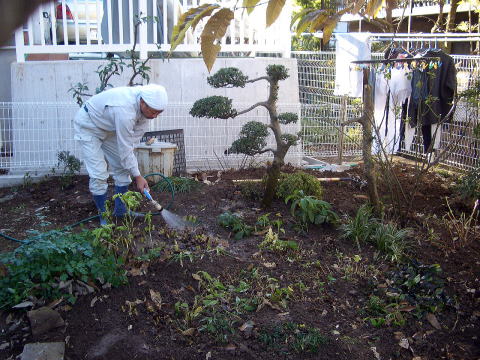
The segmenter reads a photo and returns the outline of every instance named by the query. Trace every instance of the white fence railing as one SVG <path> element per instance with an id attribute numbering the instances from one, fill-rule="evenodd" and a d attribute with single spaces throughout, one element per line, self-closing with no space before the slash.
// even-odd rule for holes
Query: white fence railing
<path id="1" fill-rule="evenodd" d="M 132 49 L 136 32 L 134 24 L 137 19 L 143 19 L 138 26 L 136 50 L 140 52 L 140 57 L 144 60 L 149 52 L 169 51 L 171 32 L 181 13 L 208 1 L 202 0 L 57 0 L 40 6 L 23 27 L 16 31 L 15 39 L 18 62 L 24 62 L 26 54 L 50 53 L 124 52 Z M 217 4 L 234 10 L 234 17 L 221 44 L 223 52 L 235 52 L 255 54 L 254 52 L 281 53 L 289 57 L 290 49 L 290 1 L 286 2 L 285 7 L 276 22 L 270 28 L 265 28 L 265 17 L 266 3 L 259 4 L 251 14 L 247 15 L 246 9 L 238 6 L 238 2 L 227 0 L 219 0 Z M 202 19 L 194 31 L 188 30 L 185 37 L 185 41 L 176 48 L 176 52 L 200 52 L 200 35 L 206 22 Z"/>
<path id="2" fill-rule="evenodd" d="M 57 154 L 62 151 L 69 151 L 81 159 L 79 149 L 73 138 L 73 118 L 78 109 L 77 105 L 70 103 L 10 103 L 0 103 L 0 174 L 7 172 L 10 174 L 39 171 L 43 172 L 48 171 L 57 165 Z M 237 118 L 227 120 L 215 119 L 193 118 L 189 113 L 192 104 L 170 104 L 160 117 L 152 121 L 148 131 L 183 129 L 184 137 L 186 165 L 190 169 L 212 168 L 220 169 L 222 165 L 234 167 L 240 163 L 243 156 L 239 155 L 223 155 L 237 137 L 242 127 L 247 121 L 258 121 L 268 123 L 269 119 L 268 113 L 263 107 L 257 108 Z M 295 146 L 288 152 L 288 160 L 298 165 L 301 158 L 301 146 Z M 299 113 L 299 104 L 279 104 L 279 111 Z M 299 124 L 291 124 L 283 127 L 284 131 L 295 135 L 300 129 Z M 235 104 L 240 109 L 247 108 L 250 104 Z M 272 135 L 267 140 L 270 146 L 275 142 Z M 267 154 L 257 160 L 267 159 L 271 155 Z"/>
<path id="3" fill-rule="evenodd" d="M 301 107 L 303 151 L 307 155 L 320 158 L 337 156 L 341 154 L 347 156 L 361 155 L 361 131 L 360 124 L 345 126 L 343 139 L 339 135 L 341 121 L 359 116 L 359 106 L 350 105 L 346 106 L 342 101 L 342 97 L 333 95 L 335 76 L 335 52 L 314 53 L 310 52 L 292 52 L 292 57 L 297 58 Z M 480 164 L 480 141 L 475 135 L 475 131 L 480 125 L 480 107 L 470 103 L 463 102 L 458 105 L 451 122 L 443 125 L 440 145 L 440 149 L 448 147 L 443 163 L 461 169 L 470 169 Z M 458 55 L 452 55 L 457 71 L 457 88 L 459 92 L 469 89 L 480 79 L 480 56 Z M 423 148 L 422 135 L 417 134 L 410 150 L 402 148 L 401 153 L 415 157 L 423 156 Z M 383 58 L 383 54 L 372 54 L 377 59 Z"/>

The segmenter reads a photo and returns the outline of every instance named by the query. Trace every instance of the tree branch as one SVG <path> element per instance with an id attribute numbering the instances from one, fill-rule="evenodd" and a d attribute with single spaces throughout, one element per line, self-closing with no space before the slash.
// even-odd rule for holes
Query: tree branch
<path id="1" fill-rule="evenodd" d="M 273 150 L 275 149 L 267 148 L 262 150 L 256 153 L 258 154 L 262 154 L 268 152 L 272 152 L 272 153 L 276 152 Z"/>
<path id="2" fill-rule="evenodd" d="M 263 77 L 257 77 L 259 78 L 251 79 L 244 82 L 246 83 L 251 83 L 261 80 L 265 80 L 270 81 L 270 77 L 266 76 L 261 76 Z"/>
<path id="3" fill-rule="evenodd" d="M 343 126 L 350 125 L 356 122 L 361 123 L 366 119 L 364 118 L 366 117 L 362 116 L 357 118 L 351 119 L 341 123 L 340 126 Z"/>
<path id="4" fill-rule="evenodd" d="M 262 106 L 268 109 L 268 104 L 265 102 L 259 102 L 246 109 L 239 112 L 238 112 L 236 116 L 238 116 L 248 112 L 259 106 Z"/>

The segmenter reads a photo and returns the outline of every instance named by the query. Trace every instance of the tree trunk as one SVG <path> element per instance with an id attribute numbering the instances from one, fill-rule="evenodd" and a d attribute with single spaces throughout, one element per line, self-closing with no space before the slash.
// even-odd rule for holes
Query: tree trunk
<path id="1" fill-rule="evenodd" d="M 455 25 L 457 10 L 460 0 L 451 0 L 450 7 L 451 5 L 447 18 L 446 27 L 445 32 L 453 32 L 455 29 L 456 23 Z M 451 53 L 451 50 L 452 42 L 448 42 L 446 46 L 445 50 L 447 53 Z"/>
<path id="2" fill-rule="evenodd" d="M 444 27 L 443 18 L 444 20 L 444 15 L 443 11 L 444 5 L 444 0 L 439 0 L 439 14 L 438 14 L 436 22 L 431 31 L 431 33 L 441 32 Z"/>
<path id="3" fill-rule="evenodd" d="M 262 201 L 262 208 L 269 208 L 276 194 L 276 191 L 281 168 L 283 164 L 283 161 L 278 160 L 274 158 L 272 165 L 268 168 L 267 173 L 266 187 Z"/>
<path id="4" fill-rule="evenodd" d="M 377 180 L 375 172 L 375 165 L 372 156 L 372 152 L 373 134 L 372 130 L 374 102 L 372 88 L 368 83 L 369 73 L 370 69 L 363 69 L 363 97 L 364 101 L 363 108 L 363 114 L 361 122 L 363 129 L 363 134 L 362 149 L 364 165 L 364 172 L 367 182 L 367 191 L 370 203 L 374 212 L 377 216 L 381 214 L 381 205 L 378 194 L 377 185 Z"/>

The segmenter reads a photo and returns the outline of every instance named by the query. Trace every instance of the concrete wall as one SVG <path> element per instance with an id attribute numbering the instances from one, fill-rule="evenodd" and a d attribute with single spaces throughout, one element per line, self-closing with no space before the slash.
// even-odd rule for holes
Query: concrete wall
<path id="1" fill-rule="evenodd" d="M 74 102 L 68 90 L 72 85 L 81 82 L 87 82 L 91 90 L 98 86 L 98 76 L 95 72 L 99 66 L 106 63 L 105 61 L 83 60 L 76 61 L 54 61 L 13 63 L 11 69 L 12 93 L 12 101 Z M 168 92 L 170 103 L 192 103 L 200 98 L 210 95 L 221 95 L 233 98 L 235 103 L 252 103 L 266 99 L 268 92 L 266 83 L 249 85 L 244 89 L 214 89 L 209 86 L 206 79 L 209 74 L 201 58 L 192 59 L 151 60 L 150 65 L 152 69 L 150 82 L 164 85 Z M 251 78 L 265 75 L 265 68 L 270 64 L 282 64 L 289 68 L 290 77 L 286 80 L 281 82 L 279 98 L 279 103 L 299 104 L 297 59 L 273 58 L 242 58 L 226 59 L 222 58 L 217 60 L 212 70 L 211 74 L 224 67 L 237 67 Z M 127 85 L 130 73 L 126 70 L 120 77 L 116 77 L 111 81 L 114 86 Z"/>

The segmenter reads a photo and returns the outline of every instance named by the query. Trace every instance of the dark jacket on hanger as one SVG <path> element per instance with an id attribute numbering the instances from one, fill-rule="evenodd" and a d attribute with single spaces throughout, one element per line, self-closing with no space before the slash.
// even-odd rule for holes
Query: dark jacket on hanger
<path id="1" fill-rule="evenodd" d="M 430 49 L 423 54 L 423 57 L 439 57 L 441 65 L 436 69 L 426 69 L 422 71 L 415 69 L 412 75 L 412 93 L 409 110 L 410 121 L 412 126 L 416 125 L 418 120 L 424 125 L 428 125 L 435 124 L 442 120 L 450 111 L 456 90 L 456 71 L 453 59 L 441 50 Z M 428 101 L 429 96 L 433 97 L 434 101 Z M 428 73 L 434 73 L 433 77 Z"/>

